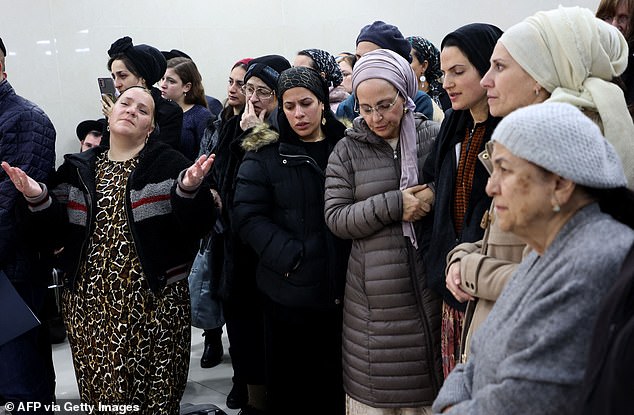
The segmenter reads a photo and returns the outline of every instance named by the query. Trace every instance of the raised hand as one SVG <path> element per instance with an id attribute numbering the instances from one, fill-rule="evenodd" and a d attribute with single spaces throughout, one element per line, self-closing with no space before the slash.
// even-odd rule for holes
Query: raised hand
<path id="1" fill-rule="evenodd" d="M 102 110 L 102 114 L 107 118 L 109 118 L 111 114 L 113 109 L 114 103 L 110 98 L 110 96 L 106 94 L 102 94 L 101 97 Z"/>
<path id="2" fill-rule="evenodd" d="M 241 130 L 245 131 L 250 128 L 254 127 L 265 122 L 267 111 L 263 108 L 259 115 L 260 116 L 256 115 L 253 103 L 247 99 L 245 109 L 241 118 L 240 124 Z"/>
<path id="3" fill-rule="evenodd" d="M 38 197 L 43 191 L 39 184 L 33 179 L 27 175 L 24 171 L 17 167 L 12 167 L 6 162 L 2 162 L 1 166 L 13 183 L 17 190 L 21 192 L 26 197 Z"/>
<path id="4" fill-rule="evenodd" d="M 215 154 L 207 155 L 203 154 L 198 158 L 194 164 L 187 169 L 183 177 L 182 182 L 183 186 L 192 189 L 198 188 L 201 184 L 203 180 L 206 175 L 210 170 L 213 163 L 215 159 Z"/>

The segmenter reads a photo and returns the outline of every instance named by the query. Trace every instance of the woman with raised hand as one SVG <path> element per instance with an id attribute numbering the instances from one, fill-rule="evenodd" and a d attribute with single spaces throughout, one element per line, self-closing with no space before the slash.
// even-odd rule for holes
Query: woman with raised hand
<path id="1" fill-rule="evenodd" d="M 20 169 L 3 162 L 2 167 L 28 202 L 28 219 L 45 235 L 61 235 L 64 248 L 59 264 L 67 276 L 63 298 L 63 310 L 81 401 L 88 404 L 137 405 L 140 414 L 177 414 L 187 380 L 190 352 L 190 305 L 187 278 L 189 266 L 195 255 L 198 240 L 210 229 L 215 218 L 213 199 L 204 179 L 215 157 L 202 156 L 193 165 L 183 155 L 160 142 L 147 139 L 154 128 L 154 100 L 149 91 L 141 87 L 131 87 L 123 92 L 114 105 L 109 119 L 110 148 L 98 147 L 90 151 L 68 155 L 56 175 L 56 186 L 49 192 L 46 187 L 30 178 Z"/>
<path id="2" fill-rule="evenodd" d="M 626 188 L 627 180 L 615 149 L 602 135 L 598 127 L 577 108 L 565 103 L 545 103 L 518 109 L 503 119 L 493 133 L 492 174 L 487 186 L 487 193 L 493 197 L 497 221 L 501 230 L 514 233 L 532 248 L 514 272 L 491 312 L 473 337 L 470 358 L 449 374 L 433 406 L 434 413 L 459 414 L 576 414 L 575 400 L 580 393 L 595 323 L 601 302 L 617 278 L 620 268 L 634 240 L 634 194 Z"/>
<path id="3" fill-rule="evenodd" d="M 439 125 L 414 111 L 417 83 L 408 61 L 393 51 L 380 49 L 365 54 L 356 64 L 353 73 L 353 85 L 360 114 L 331 154 L 326 173 L 325 210 L 326 223 L 335 235 L 352 241 L 352 248 L 348 264 L 344 302 L 343 343 L 344 385 L 348 414 L 426 414 L 442 383 L 442 376 L 439 341 L 441 300 L 429 287 L 422 256 L 428 244 L 430 200 L 425 197 L 426 186 L 422 184 L 422 166 L 432 147 Z"/>

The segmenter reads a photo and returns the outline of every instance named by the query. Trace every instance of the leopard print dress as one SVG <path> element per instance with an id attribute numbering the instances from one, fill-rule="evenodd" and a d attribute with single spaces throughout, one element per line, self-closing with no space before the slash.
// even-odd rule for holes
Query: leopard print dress
<path id="1" fill-rule="evenodd" d="M 135 414 L 178 414 L 180 401 L 186 386 L 189 363 L 190 343 L 190 305 L 187 279 L 167 286 L 158 294 L 153 294 L 144 276 L 128 224 L 125 208 L 125 193 L 128 177 L 137 164 L 137 159 L 121 162 L 109 161 L 105 152 L 97 160 L 97 180 L 96 225 L 87 247 L 87 257 L 83 263 L 75 291 L 65 290 L 63 311 L 77 380 L 82 402 L 94 405 L 139 405 L 140 411 Z"/>

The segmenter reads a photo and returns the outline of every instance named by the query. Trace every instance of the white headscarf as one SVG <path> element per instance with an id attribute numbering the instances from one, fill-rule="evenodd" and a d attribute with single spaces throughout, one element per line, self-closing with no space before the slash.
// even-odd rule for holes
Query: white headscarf
<path id="1" fill-rule="evenodd" d="M 513 26 L 506 31 L 499 40 L 523 69 L 552 95 L 547 101 L 568 103 L 580 108 L 596 110 L 601 118 L 606 139 L 614 146 L 621 159 L 630 187 L 634 187 L 634 124 L 628 111 L 623 92 L 619 87 L 610 81 L 625 71 L 628 61 L 628 43 L 618 29 L 595 17 L 590 10 L 577 7 L 561 7 L 557 9 L 538 13 Z"/>

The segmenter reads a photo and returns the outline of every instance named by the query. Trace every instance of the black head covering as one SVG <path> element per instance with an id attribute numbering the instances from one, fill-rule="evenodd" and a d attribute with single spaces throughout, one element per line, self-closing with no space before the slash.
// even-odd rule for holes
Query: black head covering
<path id="1" fill-rule="evenodd" d="M 336 118 L 329 105 L 329 96 L 328 85 L 319 72 L 312 68 L 304 67 L 293 67 L 284 71 L 280 74 L 277 87 L 278 97 L 278 111 L 277 118 L 281 141 L 287 141 L 300 140 L 297 134 L 292 129 L 284 112 L 282 97 L 285 91 L 297 87 L 303 87 L 309 90 L 323 103 L 324 107 L 323 117 L 326 123 L 321 125 L 322 130 L 327 137 L 339 139 L 343 137 L 345 128 Z"/>
<path id="2" fill-rule="evenodd" d="M 151 46 L 143 44 L 134 46 L 130 37 L 126 36 L 117 40 L 113 43 L 108 51 L 109 56 L 113 57 L 119 54 L 122 54 L 132 61 L 141 77 L 146 81 L 148 87 L 150 87 L 160 80 L 166 71 L 167 65 L 166 59 L 159 50 Z"/>
<path id="3" fill-rule="evenodd" d="M 488 70 L 490 66 L 490 58 L 497 41 L 504 32 L 494 25 L 481 23 L 473 23 L 461 27 L 446 36 L 441 43 L 441 49 L 447 46 L 456 46 L 466 55 L 469 60 L 476 68 L 482 78 Z"/>
<path id="4" fill-rule="evenodd" d="M 292 67 L 281 73 L 277 83 L 278 103 L 281 109 L 283 101 L 282 98 L 285 91 L 292 88 L 299 87 L 303 87 L 309 90 L 323 103 L 327 106 L 329 104 L 328 100 L 329 94 L 328 87 L 325 80 L 324 80 L 319 72 L 312 68 L 304 67 Z"/>
<path id="5" fill-rule="evenodd" d="M 291 67 L 291 66 L 287 59 L 279 55 L 265 55 L 251 60 L 244 78 L 244 84 L 253 76 L 260 78 L 267 86 L 275 91 L 280 73 Z"/>
<path id="6" fill-rule="evenodd" d="M 306 49 L 299 52 L 298 54 L 308 56 L 315 62 L 316 68 L 319 72 L 324 72 L 326 80 L 330 86 L 334 88 L 341 84 L 343 77 L 341 70 L 336 60 L 333 55 L 326 51 L 318 49 Z"/>
<path id="7" fill-rule="evenodd" d="M 76 132 L 77 136 L 80 141 L 84 140 L 87 134 L 92 131 L 97 131 L 102 134 L 106 131 L 107 123 L 105 119 L 106 118 L 102 118 L 97 120 L 86 120 L 79 123 L 76 128 Z"/>
<path id="8" fill-rule="evenodd" d="M 176 57 L 183 57 L 191 60 L 191 57 L 185 53 L 181 51 L 176 49 L 173 49 L 169 51 L 161 51 L 161 53 L 167 61 L 168 60 L 169 60 Z"/>
<path id="9" fill-rule="evenodd" d="M 6 48 L 1 38 L 0 39 L 0 49 L 5 57 L 6 57 Z"/>
<path id="10" fill-rule="evenodd" d="M 364 26 L 361 30 L 356 41 L 356 46 L 362 41 L 367 41 L 375 44 L 384 49 L 392 50 L 400 55 L 409 62 L 411 63 L 411 47 L 409 43 L 403 36 L 399 29 L 395 26 L 381 21 L 376 21 L 371 24 Z"/>

